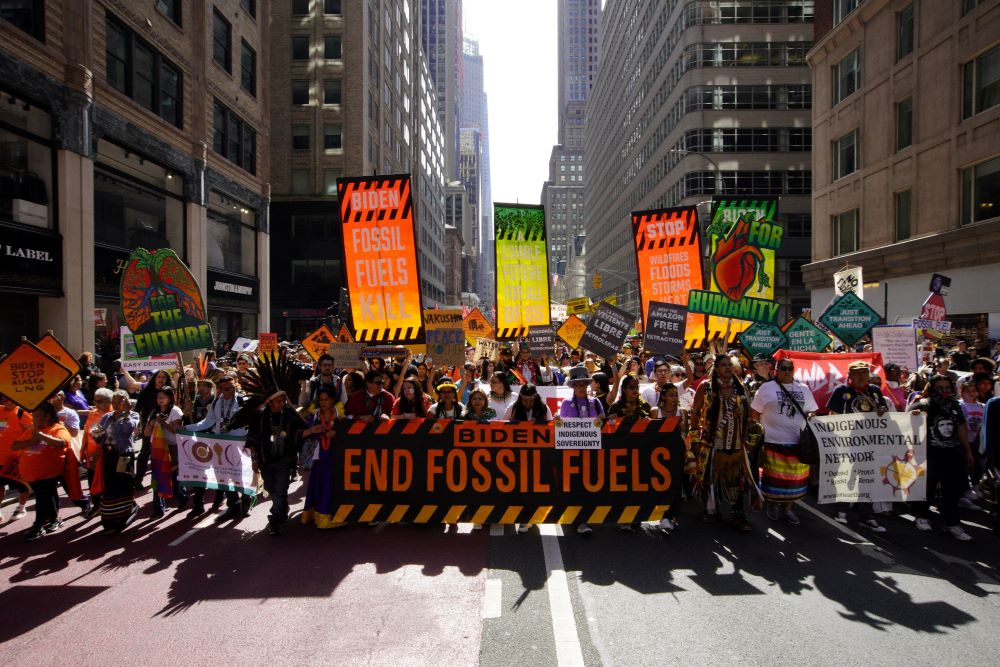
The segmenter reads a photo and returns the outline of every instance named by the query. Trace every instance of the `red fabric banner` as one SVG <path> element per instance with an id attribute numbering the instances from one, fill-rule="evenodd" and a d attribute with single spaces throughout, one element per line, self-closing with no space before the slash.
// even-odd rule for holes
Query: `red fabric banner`
<path id="1" fill-rule="evenodd" d="M 851 363 L 860 360 L 870 364 L 872 371 L 872 383 L 882 384 L 883 370 L 883 362 L 881 353 L 827 353 L 797 352 L 786 350 L 779 350 L 773 355 L 775 360 L 790 359 L 795 364 L 794 379 L 810 387 L 817 403 L 820 407 L 820 412 L 825 413 L 826 403 L 836 387 L 848 381 L 848 368 Z"/>

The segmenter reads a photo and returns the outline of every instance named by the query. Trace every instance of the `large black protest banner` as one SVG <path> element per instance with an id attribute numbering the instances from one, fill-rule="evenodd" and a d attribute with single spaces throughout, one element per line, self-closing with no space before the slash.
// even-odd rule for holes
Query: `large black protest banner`
<path id="1" fill-rule="evenodd" d="M 601 449 L 556 449 L 555 425 L 445 420 L 395 420 L 372 424 L 345 421 L 334 439 L 338 454 L 333 473 L 334 521 L 456 522 L 493 523 L 627 523 L 644 520 L 658 521 L 678 498 L 685 452 L 677 418 L 603 423 Z"/>
<path id="2" fill-rule="evenodd" d="M 580 341 L 580 347 L 600 355 L 610 360 L 615 360 L 626 338 L 635 319 L 629 313 L 603 301 L 588 324 L 586 329 Z"/>

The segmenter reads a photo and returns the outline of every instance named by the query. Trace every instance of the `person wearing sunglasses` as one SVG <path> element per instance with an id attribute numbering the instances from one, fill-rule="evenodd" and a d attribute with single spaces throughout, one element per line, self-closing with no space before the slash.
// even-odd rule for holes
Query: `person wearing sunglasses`
<path id="1" fill-rule="evenodd" d="M 384 388 L 385 383 L 384 374 L 377 370 L 369 370 L 364 376 L 365 388 L 350 395 L 344 412 L 348 417 L 365 422 L 379 421 L 389 419 L 395 399 L 391 393 Z"/>

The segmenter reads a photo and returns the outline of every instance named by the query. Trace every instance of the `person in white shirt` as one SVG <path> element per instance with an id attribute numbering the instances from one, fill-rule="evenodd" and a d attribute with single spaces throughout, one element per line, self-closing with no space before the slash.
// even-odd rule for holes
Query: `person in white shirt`
<path id="1" fill-rule="evenodd" d="M 751 404 L 751 417 L 760 422 L 764 430 L 764 444 L 760 459 L 763 469 L 760 487 L 765 498 L 768 502 L 767 513 L 769 519 L 777 520 L 783 517 L 789 525 L 798 525 L 800 521 L 792 509 L 792 504 L 807 493 L 809 482 L 810 466 L 800 461 L 797 454 L 802 430 L 806 427 L 807 415 L 811 417 L 818 408 L 810 388 L 794 379 L 794 363 L 788 359 L 781 359 L 776 366 L 776 379 L 760 385 Z"/>
<path id="2" fill-rule="evenodd" d="M 649 406 L 655 406 L 659 403 L 660 392 L 665 385 L 671 382 L 671 365 L 666 361 L 660 361 L 655 363 L 652 377 L 653 385 L 645 388 L 642 392 L 641 396 Z"/>
<path id="3" fill-rule="evenodd" d="M 517 401 L 517 395 L 512 392 L 508 379 L 505 373 L 499 371 L 495 371 L 489 380 L 489 386 L 488 399 L 489 407 L 493 409 L 497 416 L 495 420 L 500 421 L 505 419 L 507 414 L 510 409 Z"/>

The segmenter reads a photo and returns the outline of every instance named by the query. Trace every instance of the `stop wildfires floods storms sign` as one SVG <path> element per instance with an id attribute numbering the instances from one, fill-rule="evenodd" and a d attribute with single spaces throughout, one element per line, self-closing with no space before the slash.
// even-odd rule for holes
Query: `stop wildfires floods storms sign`
<path id="1" fill-rule="evenodd" d="M 541 325 L 550 326 L 550 320 L 547 247 L 544 207 L 534 205 L 494 204 L 497 318 L 497 339 L 506 340 L 525 336 L 529 327 Z"/>
<path id="2" fill-rule="evenodd" d="M 416 247 L 411 179 L 409 175 L 342 178 L 337 180 L 341 212 L 345 266 L 356 340 L 360 342 L 381 343 L 424 343 L 424 337 Z"/>

